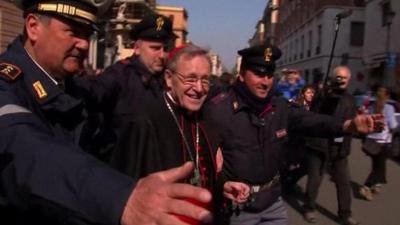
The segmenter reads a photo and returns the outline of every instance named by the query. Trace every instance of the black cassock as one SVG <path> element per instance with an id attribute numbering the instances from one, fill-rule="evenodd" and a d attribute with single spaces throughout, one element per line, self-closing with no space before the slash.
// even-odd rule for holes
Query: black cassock
<path id="1" fill-rule="evenodd" d="M 157 104 L 153 104 L 147 105 L 146 113 L 134 116 L 121 125 L 120 133 L 116 147 L 112 154 L 111 161 L 112 166 L 124 173 L 133 177 L 143 177 L 151 173 L 176 167 L 181 165 L 187 161 L 197 161 L 201 178 L 201 186 L 212 190 L 215 184 L 216 174 L 216 168 L 215 157 L 217 149 L 214 130 L 203 121 L 201 113 L 189 114 L 181 108 L 175 106 L 166 95 L 165 98 Z M 196 151 L 196 122 L 198 125 L 198 133 L 199 147 Z M 180 129 L 182 129 L 184 135 L 183 139 Z M 172 111 L 168 108 L 168 104 L 172 107 Z M 176 122 L 172 114 L 172 112 L 175 114 Z"/>

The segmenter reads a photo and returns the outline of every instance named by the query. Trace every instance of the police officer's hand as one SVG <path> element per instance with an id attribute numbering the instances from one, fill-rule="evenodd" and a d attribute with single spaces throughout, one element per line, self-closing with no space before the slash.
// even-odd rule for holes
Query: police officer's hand
<path id="1" fill-rule="evenodd" d="M 176 182 L 188 177 L 192 172 L 194 164 L 189 162 L 180 167 L 152 174 L 139 180 L 128 201 L 124 209 L 121 221 L 121 225 L 181 225 L 186 224 L 173 215 L 173 214 L 186 216 L 206 223 L 211 221 L 212 216 L 210 212 L 203 208 L 182 199 L 193 199 L 200 202 L 209 203 L 212 197 L 210 193 L 205 189 L 186 184 Z"/>
<path id="2" fill-rule="evenodd" d="M 359 114 L 351 120 L 349 120 L 345 121 L 344 126 L 344 130 L 347 132 L 351 133 L 355 133 L 366 134 L 376 132 L 381 132 L 384 128 L 384 116 L 381 114 L 374 114 L 370 115 L 364 114 Z"/>
<path id="3" fill-rule="evenodd" d="M 246 184 L 241 182 L 228 181 L 224 183 L 224 188 L 223 193 L 225 197 L 235 202 L 236 203 L 243 203 L 247 201 L 250 195 L 250 189 L 249 185 Z"/>

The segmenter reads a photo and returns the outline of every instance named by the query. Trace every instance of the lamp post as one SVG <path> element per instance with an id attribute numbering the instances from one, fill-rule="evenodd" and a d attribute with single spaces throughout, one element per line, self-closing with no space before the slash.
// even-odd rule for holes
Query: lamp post
<path id="1" fill-rule="evenodd" d="M 383 17 L 384 21 L 383 22 L 384 26 L 387 26 L 386 44 L 385 48 L 386 54 L 385 73 L 385 77 L 384 79 L 388 85 L 389 84 L 391 83 L 390 74 L 390 67 L 392 67 L 393 61 L 390 48 L 391 34 L 391 26 L 394 18 L 396 14 L 394 11 L 390 10 L 389 10 L 385 12 L 384 13 Z"/>

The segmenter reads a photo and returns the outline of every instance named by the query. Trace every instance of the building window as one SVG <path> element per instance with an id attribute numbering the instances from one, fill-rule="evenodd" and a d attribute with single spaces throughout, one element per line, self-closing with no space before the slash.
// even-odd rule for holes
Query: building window
<path id="1" fill-rule="evenodd" d="M 317 39 L 316 54 L 317 55 L 319 55 L 321 50 L 322 40 L 322 25 L 318 25 L 317 32 L 317 36 L 318 34 Z"/>
<path id="2" fill-rule="evenodd" d="M 312 72 L 313 80 L 313 84 L 320 84 L 322 81 L 323 77 L 323 73 L 321 72 L 321 68 L 314 68 Z"/>
<path id="3" fill-rule="evenodd" d="M 359 7 L 364 7 L 365 6 L 365 2 L 367 1 L 363 0 L 354 0 L 354 6 Z"/>
<path id="4" fill-rule="evenodd" d="M 382 26 L 388 26 L 388 28 L 390 27 L 393 21 L 393 19 L 396 13 L 392 10 L 391 2 L 387 0 L 381 3 L 382 13 Z"/>
<path id="5" fill-rule="evenodd" d="M 341 57 L 341 61 L 340 65 L 348 65 L 349 55 L 348 53 L 343 53 Z"/>
<path id="6" fill-rule="evenodd" d="M 313 39 L 312 41 L 312 32 L 311 29 L 308 33 L 308 38 L 309 36 L 308 43 L 307 57 L 311 57 L 312 43 Z"/>
<path id="7" fill-rule="evenodd" d="M 305 42 L 304 44 L 305 39 L 304 41 L 304 35 L 301 36 L 300 49 L 301 47 L 300 52 L 300 59 L 303 59 L 305 47 Z"/>
<path id="8" fill-rule="evenodd" d="M 305 69 L 304 72 L 304 78 L 306 82 L 306 83 L 310 83 L 310 73 L 309 69 Z"/>
<path id="9" fill-rule="evenodd" d="M 382 26 L 386 26 L 387 24 L 387 17 L 386 17 L 391 11 L 392 13 L 392 9 L 390 1 L 382 1 L 381 5 L 382 11 Z"/>
<path id="10" fill-rule="evenodd" d="M 298 40 L 296 37 L 295 42 L 294 52 L 295 50 L 294 54 L 295 52 L 294 56 L 294 60 L 297 60 L 298 50 Z"/>
<path id="11" fill-rule="evenodd" d="M 362 22 L 351 22 L 350 40 L 350 45 L 353 46 L 363 46 L 364 40 L 364 23 Z"/>

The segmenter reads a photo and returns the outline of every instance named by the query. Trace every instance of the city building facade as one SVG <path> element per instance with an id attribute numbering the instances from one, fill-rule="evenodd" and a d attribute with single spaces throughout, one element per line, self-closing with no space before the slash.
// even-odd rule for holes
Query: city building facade
<path id="1" fill-rule="evenodd" d="M 12 42 L 23 30 L 23 24 L 24 22 L 22 16 L 22 12 L 10 1 L 6 1 L 2 0 L 1 2 L 0 0 L 0 52 L 2 52 L 6 50 L 8 44 Z"/>
<path id="2" fill-rule="evenodd" d="M 400 27 L 400 1 L 396 0 L 366 0 L 365 19 L 365 43 L 363 51 L 363 58 L 369 78 L 368 82 L 370 86 L 383 83 L 384 84 L 393 87 L 397 93 L 400 93 L 400 63 L 399 59 L 400 47 L 400 42 L 398 41 L 400 37 L 400 30 L 396 28 Z"/>
<path id="3" fill-rule="evenodd" d="M 349 66 L 354 76 L 349 89 L 363 91 L 367 89 L 367 79 L 365 67 L 363 60 L 363 55 L 365 20 L 365 0 L 359 0 L 352 1 L 342 0 L 327 0 L 323 1 L 313 0 L 274 0 L 267 4 L 262 20 L 265 25 L 265 36 L 260 41 L 271 41 L 278 45 L 283 51 L 283 55 L 278 62 L 278 71 L 287 68 L 300 70 L 308 83 L 318 84 L 323 83 L 327 75 L 328 66 L 330 57 L 339 15 L 340 21 L 335 49 L 332 59 L 331 68 L 338 65 L 345 65 Z"/>
<path id="4" fill-rule="evenodd" d="M 101 24 L 103 24 L 104 33 L 96 34 L 92 37 L 92 41 L 88 61 L 89 66 L 94 69 L 107 67 L 119 60 L 132 55 L 132 41 L 129 34 L 131 29 L 147 15 L 155 12 L 156 4 L 156 0 L 116 0 L 112 6 L 102 19 Z"/>

